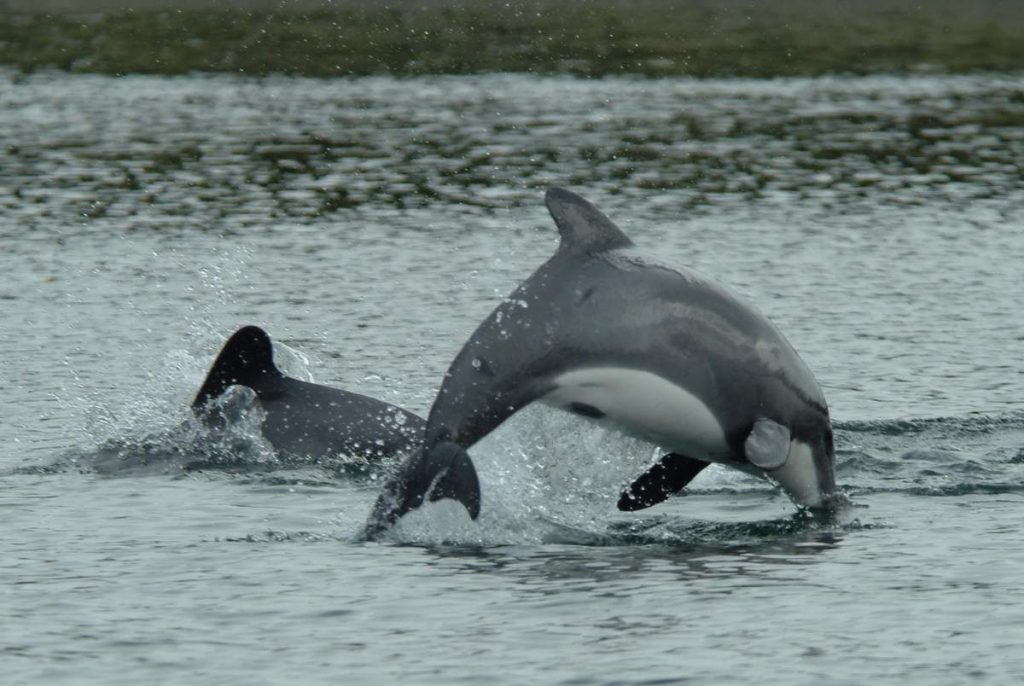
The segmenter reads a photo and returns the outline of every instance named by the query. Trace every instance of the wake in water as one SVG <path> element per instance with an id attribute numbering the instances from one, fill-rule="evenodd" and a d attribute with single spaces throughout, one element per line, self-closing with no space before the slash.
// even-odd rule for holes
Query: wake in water
<path id="1" fill-rule="evenodd" d="M 1024 492 L 1024 412 L 929 419 L 835 422 L 838 484 L 854 503 L 827 521 L 800 510 L 793 514 L 792 504 L 774 484 L 717 465 L 707 469 L 679 496 L 643 516 L 620 513 L 615 506 L 620 491 L 662 454 L 650 445 L 539 404 L 525 409 L 472 450 L 486 505 L 479 521 L 473 523 L 459 504 L 441 501 L 405 517 L 386 539 L 394 542 L 424 544 L 493 545 L 558 543 L 580 545 L 696 544 L 739 545 L 766 539 L 821 542 L 860 526 L 856 501 L 879 492 L 931 497 Z M 283 456 L 275 451 L 262 435 L 263 410 L 251 389 L 236 386 L 217 400 L 213 408 L 220 421 L 203 423 L 189 411 L 186 400 L 206 370 L 205 361 L 175 352 L 157 379 L 115 412 L 103 407 L 91 407 L 94 446 L 66 451 L 49 464 L 14 470 L 21 473 L 81 472 L 112 476 L 209 474 L 244 475 L 243 483 L 275 486 L 292 482 L 318 483 L 339 489 L 339 500 L 353 500 L 338 533 L 271 533 L 271 540 L 316 537 L 352 539 L 363 522 L 381 477 L 395 464 L 346 455 Z M 282 347 L 291 375 L 310 377 L 303 356 Z"/>
<path id="2" fill-rule="evenodd" d="M 421 544 L 497 545 L 518 544 L 632 545 L 641 544 L 676 544 L 698 540 L 745 541 L 764 537 L 826 532 L 852 524 L 852 515 L 826 520 L 802 510 L 794 514 L 791 500 L 774 484 L 716 464 L 700 474 L 681 495 L 658 507 L 654 516 L 619 512 L 617 503 L 622 490 L 664 453 L 647 443 L 540 404 L 526 407 L 471 450 L 479 476 L 484 504 L 479 519 L 473 523 L 462 506 L 450 500 L 432 503 L 405 515 L 385 537 L 388 541 Z"/>
<path id="3" fill-rule="evenodd" d="M 401 543 L 478 545 L 527 544 L 626 545 L 745 545 L 768 539 L 821 545 L 850 531 L 879 526 L 861 522 L 862 502 L 874 493 L 945 497 L 977 494 L 1024 493 L 1024 413 L 927 419 L 836 422 L 837 472 L 844 499 L 835 513 L 823 517 L 806 510 L 792 511 L 792 504 L 776 485 L 718 465 L 707 469 L 679 496 L 658 507 L 656 514 L 630 515 L 617 511 L 616 500 L 623 487 L 662 453 L 649 445 L 540 406 L 529 407 L 472 450 L 480 476 L 485 506 L 478 522 L 471 522 L 461 505 L 442 501 L 407 515 L 387 538 Z"/>
<path id="4" fill-rule="evenodd" d="M 161 372 L 150 377 L 146 386 L 128 398 L 121 407 L 111 408 L 100 403 L 90 404 L 80 399 L 85 434 L 94 445 L 66 451 L 50 463 L 15 470 L 24 473 L 75 471 L 110 476 L 179 475 L 186 473 L 206 472 L 250 474 L 299 469 L 318 472 L 321 478 L 364 476 L 384 464 L 375 445 L 360 445 L 352 452 L 323 450 L 323 435 L 312 436 L 307 450 L 294 449 L 282 450 L 268 439 L 267 424 L 269 409 L 265 407 L 258 392 L 247 386 L 231 385 L 206 400 L 199 410 L 189 404 L 209 364 L 180 351 L 169 356 Z M 278 360 L 288 372 L 285 382 L 300 390 L 315 389 L 332 401 L 337 397 L 363 398 L 312 384 L 307 359 L 300 353 L 277 343 Z M 307 399 L 298 397 L 293 414 L 300 414 Z M 274 407 L 278 427 L 282 424 L 281 409 Z M 391 407 L 366 398 L 364 402 L 387 408 Z M 373 417 L 357 419 L 370 425 Z M 291 417 L 286 414 L 284 420 L 286 427 Z M 290 408 L 287 397 L 281 405 Z M 383 421 L 394 420 L 390 413 Z"/>
<path id="5" fill-rule="evenodd" d="M 212 403 L 204 419 L 187 412 L 176 424 L 136 434 L 127 433 L 123 436 L 106 439 L 94 448 L 67 451 L 50 464 L 20 469 L 24 473 L 76 471 L 114 477 L 124 477 L 205 473 L 250 475 L 302 471 L 302 480 L 328 481 L 364 477 L 382 472 L 386 463 L 369 459 L 364 455 L 335 454 L 320 456 L 279 453 L 266 439 L 262 430 L 265 413 L 252 390 L 236 385 Z"/>
<path id="6" fill-rule="evenodd" d="M 997 415 L 973 414 L 962 417 L 837 423 L 837 478 L 851 496 L 875 493 L 901 493 L 926 496 L 953 496 L 977 493 L 1001 493 L 1024 492 L 1024 411 Z"/>

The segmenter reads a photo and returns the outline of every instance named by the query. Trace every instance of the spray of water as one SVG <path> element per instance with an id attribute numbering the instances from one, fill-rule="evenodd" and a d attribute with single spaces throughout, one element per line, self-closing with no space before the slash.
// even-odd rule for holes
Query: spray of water
<path id="1" fill-rule="evenodd" d="M 554 409 L 536 405 L 526 408 L 470 450 L 481 482 L 483 504 L 479 520 L 473 523 L 460 505 L 446 500 L 429 504 L 403 518 L 388 537 L 395 542 L 422 544 L 498 545 L 561 542 L 594 544 L 635 538 L 637 527 L 645 531 L 646 539 L 658 538 L 661 532 L 676 541 L 680 534 L 665 522 L 664 507 L 653 515 L 623 515 L 615 507 L 622 490 L 661 456 L 662 452 L 651 445 Z M 772 486 L 731 469 L 710 467 L 690 487 L 702 493 L 757 494 L 759 501 L 764 501 L 763 493 L 775 491 Z M 793 507 L 776 511 L 788 518 Z M 784 497 L 770 499 L 785 504 Z"/>

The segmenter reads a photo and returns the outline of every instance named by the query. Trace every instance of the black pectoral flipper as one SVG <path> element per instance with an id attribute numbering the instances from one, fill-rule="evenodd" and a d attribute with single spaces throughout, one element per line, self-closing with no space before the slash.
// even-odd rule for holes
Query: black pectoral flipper
<path id="1" fill-rule="evenodd" d="M 412 455 L 386 484 L 373 509 L 362 535 L 366 540 L 373 540 L 393 525 L 405 514 L 421 506 L 426 499 L 432 502 L 446 498 L 460 501 L 474 521 L 479 516 L 481 499 L 479 483 L 475 468 L 468 454 L 462 447 L 450 442 L 443 442 L 426 450 L 421 449 Z"/>
<path id="2" fill-rule="evenodd" d="M 621 494 L 617 507 L 621 511 L 636 511 L 661 503 L 671 495 L 681 490 L 701 472 L 709 463 L 675 453 L 669 453 L 650 469 L 633 482 L 629 488 Z"/>

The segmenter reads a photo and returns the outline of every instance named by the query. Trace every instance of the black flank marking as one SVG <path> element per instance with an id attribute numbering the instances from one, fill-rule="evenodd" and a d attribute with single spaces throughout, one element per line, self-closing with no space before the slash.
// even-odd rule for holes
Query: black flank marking
<path id="1" fill-rule="evenodd" d="M 575 414 L 596 419 L 600 419 L 606 416 L 606 414 L 594 406 L 578 402 L 572 402 L 565 406 L 565 409 Z"/>

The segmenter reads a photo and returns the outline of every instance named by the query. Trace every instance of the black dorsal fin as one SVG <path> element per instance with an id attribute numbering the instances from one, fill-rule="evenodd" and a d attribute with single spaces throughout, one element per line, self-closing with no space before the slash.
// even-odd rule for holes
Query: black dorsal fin
<path id="1" fill-rule="evenodd" d="M 227 341 L 211 367 L 207 376 L 192 404 L 193 408 L 198 408 L 210 400 L 219 396 L 231 385 L 242 385 L 252 388 L 261 399 L 283 391 L 282 381 L 284 377 L 274 364 L 272 343 L 266 332 L 257 326 L 245 326 L 234 333 Z"/>
<path id="2" fill-rule="evenodd" d="M 591 253 L 600 252 L 632 245 L 632 241 L 607 217 L 593 205 L 579 195 L 561 188 L 552 188 L 547 191 L 545 199 L 546 205 L 558 228 L 561 236 L 561 250 Z"/>

